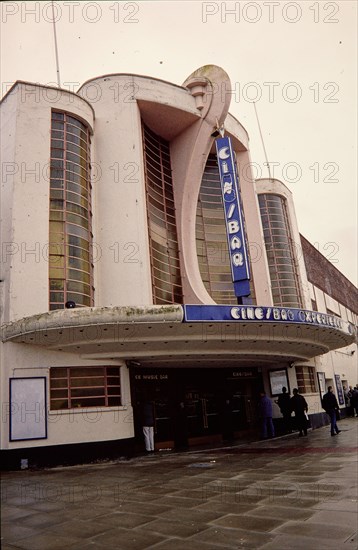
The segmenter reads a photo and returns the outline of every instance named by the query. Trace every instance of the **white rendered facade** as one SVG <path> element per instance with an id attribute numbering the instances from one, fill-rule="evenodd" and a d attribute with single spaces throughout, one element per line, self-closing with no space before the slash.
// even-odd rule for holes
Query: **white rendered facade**
<path id="1" fill-rule="evenodd" d="M 151 380 L 172 378 L 174 387 L 183 366 L 199 382 L 199 372 L 227 370 L 225 384 L 244 373 L 252 378 L 251 393 L 263 387 L 270 396 L 270 371 L 285 370 L 291 391 L 297 385 L 296 366 L 312 367 L 314 374 L 324 371 L 327 384 L 338 375 L 345 384 L 357 383 L 354 357 L 356 314 L 308 281 L 303 254 L 293 253 L 301 311 L 312 311 L 312 298 L 316 303 L 320 321 L 301 315 L 300 323 L 285 321 L 290 305 L 285 305 L 278 323 L 260 323 L 261 308 L 276 307 L 259 205 L 259 195 L 275 195 L 283 199 L 287 213 L 290 240 L 301 243 L 292 196 L 284 184 L 276 180 L 261 180 L 255 183 L 250 168 L 249 140 L 246 130 L 228 113 L 230 98 L 214 91 L 231 88 L 229 78 L 220 67 L 206 66 L 196 70 L 181 87 L 153 78 L 131 75 L 109 75 L 86 82 L 77 94 L 23 82 L 17 82 L 2 101 L 2 229 L 1 322 L 3 326 L 1 360 L 3 417 L 1 439 L 2 450 L 29 454 L 42 448 L 108 442 L 120 446 L 138 440 L 137 413 L 133 410 L 136 380 L 141 380 L 143 392 L 146 371 Z M 54 112 L 68 116 L 86 127 L 90 135 L 91 193 L 91 216 L 93 307 L 60 308 L 50 311 L 49 262 L 50 170 L 51 119 Z M 205 208 L 198 219 L 198 199 L 207 158 L 214 153 L 214 130 L 223 124 L 232 141 L 237 161 L 254 291 L 255 322 L 244 324 L 241 311 L 229 322 L 210 322 L 209 318 L 196 323 L 187 320 L 182 305 L 216 305 L 209 288 L 223 283 L 227 292 L 227 274 L 219 274 L 226 256 L 210 268 L 210 250 L 206 254 L 210 283 L 203 283 L 203 266 L 198 260 L 198 223 L 205 223 Z M 98 367 L 109 368 L 120 367 L 121 404 L 101 406 L 52 408 L 56 391 L 51 382 L 51 369 Z M 145 128 L 158 139 L 160 153 L 170 155 L 170 172 L 162 168 L 162 185 L 173 197 L 165 203 L 176 212 L 174 217 L 169 213 L 156 225 L 149 211 L 150 164 L 143 147 L 152 147 L 149 141 L 143 146 Z M 166 224 L 167 235 L 175 235 L 168 219 L 174 219 L 176 235 L 168 249 L 174 263 L 156 290 L 153 277 L 160 270 L 153 259 L 154 248 L 166 245 L 160 223 Z M 26 396 L 26 382 L 38 378 L 46 381 L 46 413 Z M 173 303 L 158 300 L 161 291 L 164 296 L 174 271 L 183 300 Z M 322 413 L 318 387 L 305 395 L 312 415 Z M 22 379 L 24 397 L 12 403 L 9 387 L 9 379 Z M 183 384 L 183 399 L 190 394 L 187 375 Z M 205 438 L 206 423 L 192 438 Z M 45 435 L 38 437 L 36 423 L 45 426 Z M 64 262 L 69 261 L 70 245 L 65 245 Z M 214 427 L 210 436 L 218 438 L 220 430 Z M 237 396 L 247 387 L 236 386 Z M 65 223 L 70 217 L 64 206 Z M 213 395 L 214 382 L 207 394 Z M 275 417 L 281 416 L 275 406 Z"/>

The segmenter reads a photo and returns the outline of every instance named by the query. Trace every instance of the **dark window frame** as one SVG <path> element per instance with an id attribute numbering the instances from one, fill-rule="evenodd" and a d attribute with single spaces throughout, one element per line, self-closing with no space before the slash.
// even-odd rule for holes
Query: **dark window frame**
<path id="1" fill-rule="evenodd" d="M 296 371 L 297 387 L 300 393 L 304 394 L 309 393 L 318 393 L 317 382 L 317 378 L 315 370 L 315 367 L 309 366 L 297 366 L 295 369 Z"/>
<path id="2" fill-rule="evenodd" d="M 93 236 L 92 229 L 91 194 L 92 190 L 90 172 L 91 172 L 90 157 L 91 140 L 89 127 L 70 113 L 52 110 L 51 122 L 50 177 L 49 228 L 49 310 L 63 309 L 67 301 L 74 301 L 78 307 L 94 306 L 93 260 L 91 256 Z M 74 256 L 70 253 L 71 247 L 71 236 L 76 236 L 86 243 L 86 258 L 79 256 Z M 68 288 L 68 284 L 74 282 L 82 282 L 88 286 L 87 292 L 74 292 Z M 67 159 L 77 153 L 78 163 Z M 57 286 L 63 287 L 57 292 L 52 289 Z M 57 128 L 60 124 L 62 128 L 61 135 Z M 77 127 L 76 134 L 72 133 L 73 127 Z M 76 136 L 76 143 L 71 137 Z M 74 170 L 68 170 L 71 165 Z"/>
<path id="3" fill-rule="evenodd" d="M 87 367 L 72 366 L 68 367 L 50 367 L 50 410 L 66 410 L 78 408 L 97 408 L 122 406 L 122 400 L 121 367 L 117 366 L 93 366 Z M 91 400 L 97 400 L 103 400 L 103 403 L 91 404 Z M 112 388 L 118 388 L 118 393 L 109 393 Z M 94 395 L 89 395 L 89 390 L 94 390 Z M 57 383 L 63 380 L 63 385 L 57 385 Z M 78 375 L 78 371 L 83 371 L 83 375 Z M 98 379 L 103 379 L 103 383 L 98 383 Z M 77 384 L 83 380 L 83 385 Z M 80 395 L 80 390 L 83 390 L 83 395 Z M 113 383 L 114 379 L 120 383 Z M 92 378 L 93 385 L 89 384 Z M 118 372 L 113 373 L 114 369 Z M 119 402 L 114 403 L 115 399 Z"/>

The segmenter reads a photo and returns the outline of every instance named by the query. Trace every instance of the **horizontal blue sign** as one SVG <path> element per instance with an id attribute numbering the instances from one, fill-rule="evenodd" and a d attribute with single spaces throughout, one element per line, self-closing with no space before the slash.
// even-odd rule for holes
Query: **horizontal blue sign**
<path id="1" fill-rule="evenodd" d="M 299 323 L 310 324 L 325 327 L 332 327 L 341 329 L 350 334 L 352 333 L 352 326 L 336 316 L 312 311 L 293 308 L 269 307 L 231 305 L 184 305 L 184 322 L 207 322 L 214 321 L 219 322 L 223 321 L 240 322 L 259 322 L 263 323 L 267 322 L 284 323 Z"/>
<path id="2" fill-rule="evenodd" d="M 250 292 L 250 272 L 249 268 L 245 235 L 243 223 L 239 192 L 239 183 L 235 161 L 232 148 L 230 137 L 221 137 L 216 140 L 216 147 L 221 186 L 225 217 L 228 246 L 231 269 L 235 295 L 239 297 L 249 296 Z"/>

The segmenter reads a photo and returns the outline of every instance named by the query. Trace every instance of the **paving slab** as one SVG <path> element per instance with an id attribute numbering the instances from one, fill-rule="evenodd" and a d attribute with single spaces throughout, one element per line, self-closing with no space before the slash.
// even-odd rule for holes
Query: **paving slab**
<path id="1" fill-rule="evenodd" d="M 279 535 L 273 538 L 273 540 L 262 546 L 262 550 L 332 550 L 354 550 L 351 548 L 347 548 L 345 543 L 342 545 L 337 545 L 337 541 L 327 541 L 325 539 L 321 546 L 316 538 L 312 538 L 303 536 L 291 536 L 286 534 L 284 535 Z"/>
<path id="2" fill-rule="evenodd" d="M 165 541 L 155 545 L 148 547 L 151 550 L 198 550 L 198 542 L 186 539 L 184 543 L 181 539 L 172 538 Z M 223 546 L 218 546 L 212 543 L 206 544 L 202 541 L 200 543 L 200 550 L 223 550 Z"/>
<path id="3" fill-rule="evenodd" d="M 261 549 L 304 550 L 356 550 L 358 502 L 357 493 L 357 419 L 343 419 L 341 423 L 342 434 L 332 439 L 325 428 L 311 431 L 308 437 L 298 439 L 296 434 L 261 442 L 242 441 L 236 445 L 176 453 L 156 453 L 153 457 L 139 456 L 131 460 L 39 470 L 4 472 L 2 478 L 2 527 L 1 542 L 3 550 L 180 550 Z"/>
<path id="4" fill-rule="evenodd" d="M 81 542 L 81 539 L 68 536 L 66 534 L 62 536 L 54 535 L 51 533 L 45 533 L 19 539 L 15 541 L 12 541 L 15 547 L 24 550 L 67 550 L 74 547 L 75 544 Z"/>
<path id="5" fill-rule="evenodd" d="M 282 525 L 276 529 L 276 532 L 285 533 L 292 535 L 296 535 L 300 537 L 307 537 L 316 538 L 323 547 L 326 540 L 336 540 L 342 543 L 351 535 L 355 533 L 354 526 L 353 528 L 345 526 L 331 525 L 324 523 L 295 522 L 290 521 L 283 525 Z"/>
<path id="6" fill-rule="evenodd" d="M 164 537 L 151 532 L 142 533 L 135 530 L 113 529 L 110 532 L 97 536 L 94 540 L 95 544 L 101 547 L 101 548 L 121 550 L 141 550 L 146 549 L 159 542 L 164 540 Z"/>
<path id="7" fill-rule="evenodd" d="M 288 520 L 307 520 L 313 516 L 314 516 L 315 512 L 314 510 L 305 508 L 305 509 L 296 508 L 292 507 L 288 507 L 284 506 L 259 506 L 252 510 L 247 512 L 247 515 L 253 515 L 256 517 L 261 517 L 281 519 Z"/>
<path id="8" fill-rule="evenodd" d="M 196 541 L 198 550 L 203 541 L 206 544 L 211 544 L 227 548 L 234 549 L 242 548 L 249 549 L 259 549 L 265 544 L 273 540 L 274 535 L 241 529 L 235 529 L 215 527 L 207 530 L 195 536 L 190 540 Z"/>
<path id="9" fill-rule="evenodd" d="M 343 511 L 321 511 L 317 512 L 314 512 L 312 516 L 307 520 L 307 524 L 314 523 L 323 523 L 327 525 L 334 526 L 332 525 L 338 526 L 347 527 L 347 529 L 352 529 L 352 526 L 354 531 L 358 531 L 358 516 L 355 512 Z"/>

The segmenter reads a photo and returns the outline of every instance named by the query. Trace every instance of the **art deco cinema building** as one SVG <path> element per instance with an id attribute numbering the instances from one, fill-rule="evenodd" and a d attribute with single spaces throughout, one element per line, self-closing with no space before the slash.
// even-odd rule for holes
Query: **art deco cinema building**
<path id="1" fill-rule="evenodd" d="M 356 288 L 299 233 L 291 193 L 282 181 L 267 179 L 254 181 L 250 166 L 249 138 L 243 126 L 229 112 L 231 86 L 228 75 L 219 67 L 210 65 L 198 69 L 180 86 L 153 78 L 128 74 L 106 75 L 86 82 L 77 93 L 19 81 L 8 92 L 1 103 L 2 139 L 2 273 L 1 277 L 2 351 L 1 379 L 2 415 L 1 449 L 10 464 L 19 467 L 22 459 L 34 464 L 81 461 L 94 456 L 120 456 L 142 448 L 140 407 L 147 398 L 154 402 L 156 447 L 165 449 L 223 441 L 228 421 L 236 439 L 257 429 L 257 398 L 261 388 L 274 400 L 283 386 L 299 388 L 308 402 L 312 427 L 325 423 L 319 396 L 332 384 L 343 407 L 342 383 L 355 385 L 354 359 L 356 314 Z M 278 431 L 281 414 L 274 405 Z"/>

